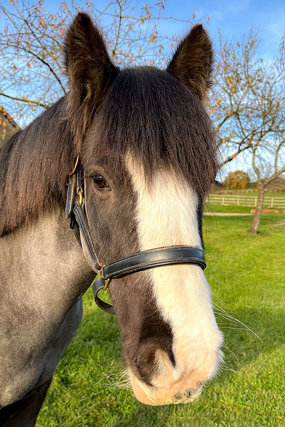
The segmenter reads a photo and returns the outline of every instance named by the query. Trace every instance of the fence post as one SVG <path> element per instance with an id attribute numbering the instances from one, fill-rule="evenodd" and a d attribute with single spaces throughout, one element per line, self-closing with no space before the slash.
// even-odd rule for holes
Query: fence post
<path id="1" fill-rule="evenodd" d="M 273 201 L 273 196 L 271 199 L 271 207 L 273 207 L 274 206 Z"/>
<path id="2" fill-rule="evenodd" d="M 255 199 L 254 205 L 256 208 L 257 204 L 257 197 L 255 195 L 254 199 Z"/>

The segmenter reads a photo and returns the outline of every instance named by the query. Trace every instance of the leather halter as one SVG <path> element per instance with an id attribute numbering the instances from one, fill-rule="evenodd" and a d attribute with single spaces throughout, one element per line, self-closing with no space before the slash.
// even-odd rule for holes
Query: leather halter
<path id="1" fill-rule="evenodd" d="M 78 164 L 78 157 L 73 171 L 69 175 L 65 213 L 66 217 L 71 219 L 70 227 L 74 229 L 77 239 L 81 245 L 80 236 L 84 241 L 90 257 L 92 259 L 97 276 L 93 284 L 93 293 L 95 301 L 99 308 L 111 314 L 115 314 L 113 306 L 101 300 L 98 295 L 100 290 L 107 290 L 111 280 L 120 278 L 142 271 L 152 268 L 169 265 L 184 264 L 191 264 L 199 266 L 204 270 L 206 268 L 206 264 L 203 250 L 198 248 L 187 246 L 171 246 L 152 249 L 136 253 L 128 257 L 120 259 L 107 265 L 102 265 L 98 260 L 92 239 L 91 234 L 86 215 L 84 205 L 83 179 L 82 166 Z"/>

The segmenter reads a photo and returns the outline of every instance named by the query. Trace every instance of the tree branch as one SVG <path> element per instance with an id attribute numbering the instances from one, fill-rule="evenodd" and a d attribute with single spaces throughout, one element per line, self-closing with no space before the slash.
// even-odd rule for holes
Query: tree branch
<path id="1" fill-rule="evenodd" d="M 5 94 L 4 93 L 0 92 L 0 96 L 2 96 L 10 99 L 19 101 L 38 106 L 45 108 L 45 109 L 49 107 L 49 105 L 43 104 L 37 101 L 30 100 L 23 98 L 15 97 Z"/>
<path id="2" fill-rule="evenodd" d="M 120 0 L 117 0 L 117 2 L 119 6 L 119 19 L 118 28 L 114 45 L 114 47 L 112 51 L 112 58 L 116 55 L 116 51 L 120 34 L 121 29 L 122 15 L 122 6 Z"/>
<path id="3" fill-rule="evenodd" d="M 66 93 L 66 91 L 61 81 L 55 72 L 49 64 L 43 59 L 37 55 L 37 54 L 22 46 L 19 46 L 19 50 L 20 49 L 30 54 L 40 61 L 41 62 L 46 66 L 48 67 L 50 71 L 54 76 L 58 82 L 60 86 L 64 93 L 65 95 Z"/>
<path id="4" fill-rule="evenodd" d="M 276 172 L 270 177 L 265 180 L 265 185 L 267 185 L 280 175 L 285 172 L 285 164 L 281 169 Z"/>
<path id="5" fill-rule="evenodd" d="M 249 146 L 247 145 L 242 148 L 238 147 L 240 148 L 232 155 L 227 157 L 220 165 L 220 167 L 224 167 L 223 166 L 231 161 L 237 157 L 237 155 L 249 148 Z"/>

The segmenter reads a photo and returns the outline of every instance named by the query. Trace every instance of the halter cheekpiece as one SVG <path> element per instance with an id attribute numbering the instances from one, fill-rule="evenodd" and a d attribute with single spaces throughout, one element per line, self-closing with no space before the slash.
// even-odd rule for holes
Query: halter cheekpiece
<path id="1" fill-rule="evenodd" d="M 85 210 L 84 201 L 83 169 L 79 161 L 79 156 L 77 156 L 74 168 L 68 177 L 68 185 L 65 212 L 65 216 L 71 220 L 70 226 L 74 231 L 80 246 L 83 239 L 98 276 L 93 283 L 93 292 L 96 304 L 103 310 L 111 314 L 115 314 L 113 306 L 101 300 L 98 295 L 100 290 L 107 290 L 111 280 L 120 278 L 142 271 L 152 268 L 169 265 L 182 264 L 191 264 L 199 266 L 204 270 L 206 266 L 204 251 L 201 249 L 189 246 L 171 246 L 156 248 L 139 252 L 106 265 L 101 264 L 97 257 L 90 230 Z"/>

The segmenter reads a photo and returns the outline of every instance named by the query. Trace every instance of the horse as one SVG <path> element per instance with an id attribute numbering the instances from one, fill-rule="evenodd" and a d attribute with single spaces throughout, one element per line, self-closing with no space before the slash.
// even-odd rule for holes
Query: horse
<path id="1" fill-rule="evenodd" d="M 82 12 L 75 17 L 65 36 L 64 53 L 69 92 L 6 143 L 0 150 L 0 183 L 1 205 L 0 228 L 0 311 L 1 315 L 0 412 L 0 427 L 34 426 L 59 360 L 76 332 L 82 317 L 82 297 L 98 273 L 101 281 L 94 291 L 96 301 L 103 308 L 116 314 L 121 329 L 123 356 L 135 397 L 144 404 L 157 405 L 189 402 L 199 396 L 205 383 L 215 376 L 223 359 L 222 349 L 223 337 L 214 318 L 210 289 L 204 274 L 202 223 L 203 203 L 217 172 L 217 146 L 214 130 L 206 110 L 207 94 L 211 81 L 213 54 L 211 40 L 201 24 L 195 25 L 180 43 L 165 70 L 150 66 L 119 69 L 111 61 L 101 34 L 88 15 Z M 98 290 L 109 288 L 113 308 L 99 300 Z M 114 264 L 120 273 L 114 273 Z"/>

